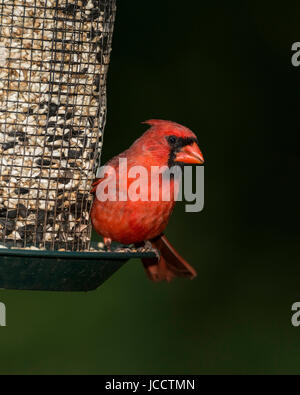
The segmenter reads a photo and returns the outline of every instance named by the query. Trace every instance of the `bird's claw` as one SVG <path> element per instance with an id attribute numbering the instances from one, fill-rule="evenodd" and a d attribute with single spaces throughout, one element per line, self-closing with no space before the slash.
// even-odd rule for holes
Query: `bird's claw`
<path id="1" fill-rule="evenodd" d="M 146 240 L 144 243 L 144 249 L 147 250 L 152 250 L 153 248 L 152 244 L 150 240 Z"/>
<path id="2" fill-rule="evenodd" d="M 146 240 L 144 245 L 144 249 L 149 251 L 154 252 L 155 255 L 158 261 L 160 260 L 160 255 L 159 251 L 155 248 L 153 246 L 150 240 Z"/>
<path id="3" fill-rule="evenodd" d="M 103 240 L 105 245 L 108 252 L 111 252 L 111 244 L 112 240 L 109 238 L 104 237 Z"/>

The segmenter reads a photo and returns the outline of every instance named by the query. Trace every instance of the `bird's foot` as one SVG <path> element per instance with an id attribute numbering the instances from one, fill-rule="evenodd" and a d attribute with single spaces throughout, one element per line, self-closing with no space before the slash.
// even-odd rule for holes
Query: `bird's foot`
<path id="1" fill-rule="evenodd" d="M 112 239 L 104 237 L 103 240 L 107 250 L 108 251 L 110 252 L 111 251 L 111 247 Z"/>
<path id="2" fill-rule="evenodd" d="M 153 249 L 152 244 L 150 240 L 146 240 L 144 243 L 144 249 L 147 250 L 151 250 Z"/>
<path id="3" fill-rule="evenodd" d="M 160 256 L 159 251 L 155 248 L 153 246 L 150 240 L 146 240 L 148 241 L 145 241 L 144 248 L 146 250 L 150 250 L 155 253 L 157 259 L 160 260 Z"/>

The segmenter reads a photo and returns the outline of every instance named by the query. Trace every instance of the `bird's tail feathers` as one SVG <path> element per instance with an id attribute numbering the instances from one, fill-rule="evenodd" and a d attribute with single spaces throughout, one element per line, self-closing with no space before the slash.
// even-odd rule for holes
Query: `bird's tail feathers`
<path id="1" fill-rule="evenodd" d="M 165 235 L 162 235 L 157 238 L 151 240 L 152 246 L 160 252 L 160 256 L 156 258 L 143 258 L 142 261 L 144 265 L 146 273 L 151 280 L 155 282 L 159 282 L 165 280 L 169 282 L 176 277 L 182 277 L 191 279 L 195 278 L 197 274 L 194 268 L 186 262 L 174 248 L 168 240 Z"/>

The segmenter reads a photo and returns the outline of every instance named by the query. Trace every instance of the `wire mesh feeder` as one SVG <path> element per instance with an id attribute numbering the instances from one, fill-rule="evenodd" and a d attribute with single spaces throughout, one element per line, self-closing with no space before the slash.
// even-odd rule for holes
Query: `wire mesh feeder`
<path id="1" fill-rule="evenodd" d="M 90 250 L 91 229 L 89 214 L 91 202 L 90 187 L 99 163 L 106 112 L 106 77 L 111 46 L 116 7 L 115 0 L 0 0 L 0 247 L 9 247 L 7 251 L 0 249 L 0 287 L 22 288 L 21 276 L 26 289 L 64 289 L 67 272 L 62 273 L 57 286 L 47 286 L 47 275 L 43 284 L 28 281 L 36 274 L 33 266 L 28 272 L 28 253 L 12 249 L 36 249 L 48 251 L 69 251 L 64 254 L 36 252 L 30 254 L 30 263 L 39 260 L 39 272 L 51 273 L 51 267 L 46 270 L 46 264 L 41 266 L 41 255 L 49 264 L 55 262 L 57 272 L 57 260 L 77 260 L 83 265 L 82 251 Z M 129 256 L 118 257 L 120 266 Z M 16 276 L 17 281 L 6 281 Z M 13 272 L 8 274 L 10 266 Z M 22 268 L 22 275 L 17 275 Z"/>

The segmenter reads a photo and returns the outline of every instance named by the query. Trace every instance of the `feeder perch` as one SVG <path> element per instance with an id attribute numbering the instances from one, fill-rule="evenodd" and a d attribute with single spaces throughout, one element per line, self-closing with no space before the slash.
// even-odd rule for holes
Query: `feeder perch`
<path id="1" fill-rule="evenodd" d="M 142 256 L 138 253 L 122 252 L 91 252 L 91 227 L 89 216 L 92 199 L 89 191 L 99 165 L 106 114 L 106 78 L 109 61 L 116 8 L 115 0 L 0 0 L 0 288 L 80 291 L 94 289 L 103 282 L 128 259 Z"/>

